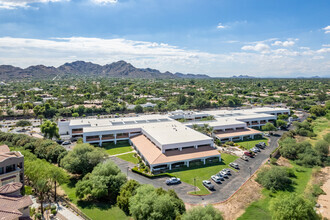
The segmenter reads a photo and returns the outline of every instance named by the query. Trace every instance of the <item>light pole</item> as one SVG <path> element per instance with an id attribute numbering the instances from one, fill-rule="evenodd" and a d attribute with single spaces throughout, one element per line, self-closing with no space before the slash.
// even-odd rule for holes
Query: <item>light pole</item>
<path id="1" fill-rule="evenodd" d="M 194 178 L 194 182 L 195 192 L 196 195 L 196 178 Z"/>

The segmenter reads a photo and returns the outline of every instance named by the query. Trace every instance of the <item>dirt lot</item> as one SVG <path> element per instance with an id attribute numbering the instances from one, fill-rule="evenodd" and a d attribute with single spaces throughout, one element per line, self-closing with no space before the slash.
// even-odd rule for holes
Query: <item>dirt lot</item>
<path id="1" fill-rule="evenodd" d="M 261 191 L 262 187 L 253 179 L 257 176 L 255 176 L 250 180 L 243 186 L 241 188 L 236 194 L 227 201 L 223 203 L 215 204 L 213 204 L 213 206 L 221 211 L 223 216 L 225 220 L 232 220 L 236 219 L 244 213 L 246 207 L 252 202 L 258 200 L 261 196 Z M 193 206 L 186 204 L 186 209 L 189 209 L 193 207 Z"/>
<path id="2" fill-rule="evenodd" d="M 318 204 L 322 205 L 321 206 L 318 210 L 321 215 L 325 218 L 330 219 L 330 167 L 326 167 L 321 170 L 321 171 L 326 174 L 325 181 L 322 187 L 321 186 L 322 190 L 327 194 L 323 195 L 320 195 L 318 199 Z"/>

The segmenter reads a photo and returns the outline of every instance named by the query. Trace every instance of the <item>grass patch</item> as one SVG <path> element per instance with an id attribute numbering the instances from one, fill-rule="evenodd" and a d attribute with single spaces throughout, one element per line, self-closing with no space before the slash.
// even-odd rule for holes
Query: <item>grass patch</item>
<path id="1" fill-rule="evenodd" d="M 139 162 L 137 158 L 135 157 L 134 156 L 135 153 L 127 153 L 129 154 L 125 154 L 117 156 L 119 158 L 132 163 L 135 164 L 137 164 Z"/>
<path id="2" fill-rule="evenodd" d="M 30 186 L 24 185 L 24 195 L 32 195 L 33 194 L 32 189 L 32 187 Z"/>
<path id="3" fill-rule="evenodd" d="M 308 138 L 308 139 L 311 143 L 311 144 L 315 145 L 315 143 L 319 140 L 323 139 L 323 136 L 328 133 L 330 132 L 330 120 L 329 120 L 325 117 L 320 117 L 318 118 L 312 122 L 313 128 L 314 133 L 318 135 L 317 136 L 313 138 Z"/>
<path id="4" fill-rule="evenodd" d="M 266 138 L 261 138 L 259 139 L 244 141 L 238 141 L 234 142 L 236 143 L 248 150 L 252 148 L 257 144 L 260 142 L 265 142 L 268 147 L 268 139 Z"/>
<path id="5" fill-rule="evenodd" d="M 238 158 L 239 157 L 223 153 L 221 155 L 222 161 L 220 162 L 207 165 L 200 167 L 190 167 L 188 168 L 186 167 L 171 171 L 167 172 L 181 179 L 181 181 L 182 181 L 194 186 L 194 177 L 196 180 L 196 186 L 201 190 L 196 192 L 196 195 L 202 195 L 209 194 L 209 191 L 203 186 L 202 181 L 210 179 L 211 175 L 213 175 L 225 168 L 230 168 L 228 163 L 232 162 Z M 195 194 L 195 192 L 191 192 L 191 194 Z"/>
<path id="6" fill-rule="evenodd" d="M 262 190 L 263 198 L 255 202 L 251 203 L 245 211 L 245 213 L 240 217 L 237 219 L 242 220 L 252 219 L 259 220 L 267 220 L 267 219 L 271 220 L 271 214 L 270 216 L 269 206 L 270 202 L 273 198 L 280 197 L 287 195 L 291 193 L 296 193 L 300 195 L 304 193 L 305 188 L 306 188 L 311 177 L 312 172 L 312 168 L 307 168 L 297 165 L 293 162 L 290 162 L 293 167 L 294 173 L 297 177 L 293 178 L 294 182 L 293 187 L 293 192 L 287 191 L 279 191 L 275 193 L 273 193 L 269 190 L 265 189 Z"/>
<path id="7" fill-rule="evenodd" d="M 72 179 L 71 179 L 70 183 L 61 185 L 61 187 L 65 192 L 71 201 L 73 203 L 86 215 L 92 219 L 95 220 L 102 220 L 106 218 L 107 219 L 114 220 L 121 219 L 126 220 L 124 219 L 129 219 L 121 209 L 108 203 L 109 202 L 98 202 L 82 201 L 78 200 L 78 199 L 75 194 L 75 185 L 77 181 L 78 180 Z"/>
<path id="8" fill-rule="evenodd" d="M 112 143 L 114 142 L 104 143 L 102 144 L 102 148 L 105 148 L 107 153 L 110 155 L 114 155 L 128 152 L 133 151 L 133 149 L 130 145 L 128 141 L 118 141 L 117 144 Z"/>

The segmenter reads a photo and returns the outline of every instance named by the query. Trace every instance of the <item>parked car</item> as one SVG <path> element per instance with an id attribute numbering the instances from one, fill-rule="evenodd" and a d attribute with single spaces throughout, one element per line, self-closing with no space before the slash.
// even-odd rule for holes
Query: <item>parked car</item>
<path id="1" fill-rule="evenodd" d="M 247 151 L 246 152 L 245 150 L 244 155 L 251 157 L 253 157 L 252 153 Z"/>
<path id="2" fill-rule="evenodd" d="M 62 144 L 64 142 L 62 140 L 58 140 L 56 141 L 58 144 Z"/>
<path id="3" fill-rule="evenodd" d="M 260 149 L 264 149 L 266 146 L 267 145 L 263 145 L 257 144 L 254 146 L 257 147 Z"/>
<path id="4" fill-rule="evenodd" d="M 209 181 L 208 180 L 204 180 L 202 181 L 204 186 L 210 190 L 213 190 L 214 189 L 214 185 Z"/>
<path id="5" fill-rule="evenodd" d="M 218 173 L 224 177 L 224 178 L 228 178 L 228 176 L 226 172 L 225 171 L 221 171 Z"/>
<path id="6" fill-rule="evenodd" d="M 180 178 L 173 177 L 168 179 L 164 182 L 168 185 L 177 184 L 181 183 L 181 182 Z"/>
<path id="7" fill-rule="evenodd" d="M 225 180 L 223 175 L 219 173 L 215 175 L 219 177 L 221 181 L 224 181 Z"/>
<path id="8" fill-rule="evenodd" d="M 264 136 L 269 137 L 270 137 L 270 134 L 269 133 L 265 133 Z"/>
<path id="9" fill-rule="evenodd" d="M 263 146 L 266 147 L 266 143 L 264 142 L 259 142 L 259 146 Z"/>
<path id="10" fill-rule="evenodd" d="M 221 179 L 218 175 L 214 175 L 210 177 L 212 178 L 211 179 L 216 183 L 221 183 Z"/>
<path id="11" fill-rule="evenodd" d="M 69 141 L 65 141 L 61 144 L 64 145 L 70 145 L 72 143 Z"/>
<path id="12" fill-rule="evenodd" d="M 236 169 L 239 169 L 239 165 L 236 163 L 232 163 L 234 162 L 231 163 L 228 165 Z"/>
<path id="13" fill-rule="evenodd" d="M 227 175 L 231 175 L 231 170 L 227 168 L 224 168 L 222 171 L 226 172 Z"/>
<path id="14" fill-rule="evenodd" d="M 260 148 L 256 146 L 254 147 L 253 147 L 257 152 L 261 152 Z"/>
<path id="15" fill-rule="evenodd" d="M 246 155 L 242 155 L 240 158 L 245 161 L 248 161 L 249 160 L 247 156 Z"/>
<path id="16" fill-rule="evenodd" d="M 254 153 L 258 153 L 260 151 L 255 147 L 251 148 L 250 151 L 252 151 Z"/>

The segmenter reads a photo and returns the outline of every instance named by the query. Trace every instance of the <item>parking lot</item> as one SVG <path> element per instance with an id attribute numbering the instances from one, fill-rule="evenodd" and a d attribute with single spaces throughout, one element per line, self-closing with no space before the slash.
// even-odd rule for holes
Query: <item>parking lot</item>
<path id="1" fill-rule="evenodd" d="M 227 199 L 232 195 L 249 179 L 250 175 L 254 173 L 263 163 L 269 159 L 269 156 L 272 152 L 277 146 L 277 142 L 283 132 L 284 131 L 278 131 L 279 136 L 271 136 L 269 144 L 265 149 L 260 152 L 253 158 L 249 158 L 249 161 L 244 161 L 240 158 L 235 161 L 239 166 L 240 168 L 237 172 L 231 171 L 231 176 L 227 179 L 223 180 L 221 184 L 217 184 L 211 180 L 211 176 L 217 173 L 210 173 L 210 179 L 215 188 L 210 194 L 202 196 L 193 195 L 187 193 L 195 191 L 195 187 L 189 184 L 183 182 L 180 184 L 167 186 L 165 183 L 166 177 L 151 179 L 138 174 L 132 172 L 127 169 L 128 167 L 131 168 L 134 166 L 133 164 L 115 157 L 109 158 L 114 161 L 120 168 L 130 179 L 134 179 L 143 184 L 151 184 L 155 187 L 161 187 L 165 189 L 174 189 L 178 195 L 184 202 L 192 204 L 217 203 L 223 201 Z"/>

